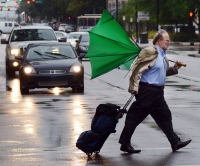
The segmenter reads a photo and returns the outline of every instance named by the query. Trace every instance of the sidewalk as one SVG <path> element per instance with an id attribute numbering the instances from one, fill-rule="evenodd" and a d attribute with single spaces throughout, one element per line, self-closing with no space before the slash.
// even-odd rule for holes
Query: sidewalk
<path id="1" fill-rule="evenodd" d="M 183 54 L 183 53 L 189 56 L 194 57 L 200 57 L 200 52 L 199 54 L 200 47 L 200 43 L 198 42 L 194 42 L 194 45 L 192 46 L 191 47 L 190 42 L 174 42 L 172 41 L 169 48 L 168 52 L 171 52 L 177 54 Z M 148 39 L 148 43 L 136 43 L 142 48 L 144 48 L 148 46 L 152 45 L 152 39 Z"/>

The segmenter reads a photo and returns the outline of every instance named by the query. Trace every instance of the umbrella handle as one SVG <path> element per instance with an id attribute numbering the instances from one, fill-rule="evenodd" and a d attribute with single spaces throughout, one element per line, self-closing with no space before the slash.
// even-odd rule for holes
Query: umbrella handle
<path id="1" fill-rule="evenodd" d="M 178 62 L 179 65 L 186 67 L 187 65 L 181 62 Z"/>
<path id="2" fill-rule="evenodd" d="M 187 65 L 181 62 L 178 62 L 178 65 L 180 65 L 186 67 Z M 177 62 L 171 60 L 167 60 L 171 62 L 177 63 Z"/>

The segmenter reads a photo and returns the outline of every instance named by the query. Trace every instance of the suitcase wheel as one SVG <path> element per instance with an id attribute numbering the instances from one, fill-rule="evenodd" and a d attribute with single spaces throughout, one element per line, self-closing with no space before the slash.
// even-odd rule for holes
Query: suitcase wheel
<path id="1" fill-rule="evenodd" d="M 92 151 L 91 153 L 86 153 L 89 158 L 92 154 Z"/>
<path id="2" fill-rule="evenodd" d="M 100 149 L 99 151 L 95 151 L 95 154 L 99 154 L 100 153 Z"/>

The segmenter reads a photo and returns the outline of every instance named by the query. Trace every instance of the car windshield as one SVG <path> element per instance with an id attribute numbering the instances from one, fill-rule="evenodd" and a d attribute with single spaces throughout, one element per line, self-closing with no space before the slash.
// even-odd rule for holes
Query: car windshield
<path id="1" fill-rule="evenodd" d="M 57 32 L 55 32 L 56 36 L 59 37 L 65 37 L 65 35 L 61 33 Z"/>
<path id="2" fill-rule="evenodd" d="M 11 42 L 24 41 L 29 41 L 44 40 L 48 40 L 48 41 L 50 40 L 57 41 L 57 39 L 53 31 L 54 30 L 48 29 L 19 29 L 21 30 L 17 30 L 13 31 L 11 38 Z"/>
<path id="3" fill-rule="evenodd" d="M 81 42 L 89 42 L 90 40 L 89 35 L 83 35 L 81 39 Z"/>
<path id="4" fill-rule="evenodd" d="M 37 60 L 44 60 L 61 59 L 72 59 L 76 58 L 76 55 L 73 50 L 71 46 L 60 45 L 52 46 L 40 45 L 42 46 L 38 46 L 32 47 L 30 48 L 27 53 L 26 60 L 30 61 Z"/>
<path id="5" fill-rule="evenodd" d="M 76 33 L 78 34 L 74 33 L 69 33 L 68 35 L 68 39 L 80 39 L 78 38 L 82 35 L 80 34 Z"/>

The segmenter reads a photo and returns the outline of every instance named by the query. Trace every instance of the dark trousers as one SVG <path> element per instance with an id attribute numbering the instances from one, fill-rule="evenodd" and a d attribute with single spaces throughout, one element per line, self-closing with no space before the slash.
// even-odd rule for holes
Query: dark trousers
<path id="1" fill-rule="evenodd" d="M 163 132 L 164 132 L 170 143 L 172 145 L 176 144 L 180 139 L 174 132 L 173 129 L 171 112 L 165 100 L 164 95 L 164 90 L 153 87 L 146 86 L 144 85 L 140 85 L 139 92 L 135 95 L 136 99 L 136 101 L 132 103 L 128 111 L 125 122 L 125 125 L 120 137 L 119 142 L 121 144 L 122 144 L 126 145 L 131 144 L 131 138 L 137 126 L 149 115 L 153 116 L 152 117 Z"/>

